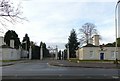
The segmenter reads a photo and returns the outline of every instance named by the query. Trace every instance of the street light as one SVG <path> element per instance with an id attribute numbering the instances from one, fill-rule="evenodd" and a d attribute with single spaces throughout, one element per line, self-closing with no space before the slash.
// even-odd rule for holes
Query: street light
<path id="1" fill-rule="evenodd" d="M 115 48 L 116 60 L 116 65 L 117 63 L 117 39 L 118 29 L 117 25 L 118 27 L 117 22 L 118 22 L 117 19 L 117 13 L 118 5 L 120 2 L 120 0 L 119 0 L 116 5 L 115 8 L 115 28 L 116 40 Z"/>

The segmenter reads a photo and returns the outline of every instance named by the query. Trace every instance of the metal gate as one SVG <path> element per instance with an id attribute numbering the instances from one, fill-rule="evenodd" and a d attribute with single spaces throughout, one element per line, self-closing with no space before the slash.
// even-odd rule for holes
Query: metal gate
<path id="1" fill-rule="evenodd" d="M 40 47 L 39 46 L 35 46 L 33 47 L 32 48 L 32 58 L 30 59 L 40 59 Z"/>

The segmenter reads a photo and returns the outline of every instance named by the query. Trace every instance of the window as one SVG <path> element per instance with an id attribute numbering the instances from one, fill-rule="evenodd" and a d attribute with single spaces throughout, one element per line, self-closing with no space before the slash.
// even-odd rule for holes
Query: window
<path id="1" fill-rule="evenodd" d="M 90 51 L 90 58 L 93 58 L 93 51 Z"/>
<path id="2" fill-rule="evenodd" d="M 112 51 L 111 54 L 111 58 L 115 58 L 115 53 L 116 55 L 115 51 Z"/>

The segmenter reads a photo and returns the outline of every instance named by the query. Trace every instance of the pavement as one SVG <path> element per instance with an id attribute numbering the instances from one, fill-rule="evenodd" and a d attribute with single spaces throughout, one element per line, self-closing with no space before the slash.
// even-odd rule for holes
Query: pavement
<path id="1" fill-rule="evenodd" d="M 0 63 L 0 67 L 3 66 L 7 66 L 17 64 L 22 63 L 26 63 L 31 61 L 33 60 L 18 60 L 18 61 L 6 62 L 4 62 Z"/>
<path id="2" fill-rule="evenodd" d="M 48 64 L 52 66 L 66 67 L 75 67 L 88 68 L 106 68 L 107 69 L 111 68 L 114 69 L 112 68 L 119 69 L 120 69 L 120 64 L 116 64 L 118 65 L 111 63 L 113 62 L 102 62 L 104 63 L 96 62 L 80 62 L 78 63 L 72 62 L 65 60 L 48 60 Z M 1 66 L 7 66 L 16 64 L 21 63 L 25 63 L 33 61 L 34 60 L 19 60 L 21 61 L 7 62 L 3 62 Z"/>
<path id="3" fill-rule="evenodd" d="M 81 62 L 77 63 L 73 62 L 70 62 L 66 60 L 57 60 L 55 61 L 50 61 L 49 64 L 54 66 L 67 67 L 75 67 L 88 68 L 103 68 L 110 69 L 108 68 L 112 69 L 110 68 L 114 69 L 112 68 L 119 69 L 120 69 L 120 64 L 114 64 L 111 62 L 102 62 L 104 63 L 98 62 Z"/>

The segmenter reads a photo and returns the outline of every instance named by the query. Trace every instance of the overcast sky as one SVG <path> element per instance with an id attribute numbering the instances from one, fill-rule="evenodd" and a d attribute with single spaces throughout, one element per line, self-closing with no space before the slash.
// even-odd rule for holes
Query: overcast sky
<path id="1" fill-rule="evenodd" d="M 117 0 L 106 0 L 102 1 L 96 0 L 21 0 L 20 1 L 23 8 L 22 10 L 23 12 L 23 16 L 27 18 L 29 20 L 28 22 L 26 21 L 22 24 L 23 23 L 19 23 L 13 26 L 8 27 L 9 29 L 14 30 L 15 30 L 17 34 L 18 34 L 21 41 L 25 35 L 26 32 L 30 38 L 30 40 L 36 42 L 38 46 L 42 40 L 44 42 L 47 44 L 48 47 L 49 45 L 53 46 L 57 45 L 59 49 L 64 49 L 64 45 L 68 42 L 68 38 L 70 34 L 70 31 L 74 28 L 78 34 L 79 32 L 80 27 L 87 22 L 89 22 L 94 24 L 98 27 L 95 28 L 99 31 L 100 36 L 101 34 L 102 39 L 100 42 L 100 44 L 111 42 L 115 41 L 115 28 L 114 19 L 115 11 L 115 7 Z M 4 31 L 8 31 L 6 30 L 4 29 Z"/>

